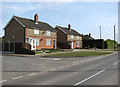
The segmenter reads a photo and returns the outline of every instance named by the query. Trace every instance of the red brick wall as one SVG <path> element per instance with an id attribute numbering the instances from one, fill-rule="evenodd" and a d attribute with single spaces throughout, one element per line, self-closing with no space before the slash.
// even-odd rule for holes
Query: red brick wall
<path id="1" fill-rule="evenodd" d="M 74 46 L 73 47 L 74 49 L 78 48 L 82 48 L 81 42 L 83 41 L 72 41 L 70 42 L 74 42 Z M 77 42 L 79 42 L 79 47 L 77 47 Z M 71 46 L 71 43 L 70 44 Z"/>
<path id="2" fill-rule="evenodd" d="M 39 46 L 36 46 L 36 48 L 37 50 L 45 48 L 46 49 L 53 49 L 53 40 L 55 40 L 55 50 L 57 47 L 57 39 L 56 38 L 48 37 L 36 37 L 30 36 L 28 37 L 39 39 Z M 50 46 L 46 46 L 46 41 L 47 39 L 51 39 L 51 45 Z"/>
<path id="3" fill-rule="evenodd" d="M 40 38 L 39 44 L 40 45 L 36 47 L 36 49 L 40 49 L 44 48 L 49 49 L 53 49 L 53 41 L 54 39 L 57 43 L 57 40 L 54 38 Z M 47 39 L 51 39 L 51 45 L 50 46 L 46 46 L 46 41 Z M 56 44 L 55 48 L 57 46 Z M 41 40 L 42 39 L 44 40 Z"/>
<path id="4" fill-rule="evenodd" d="M 53 40 L 55 40 L 55 50 L 57 47 L 57 31 L 56 34 L 56 38 L 50 37 L 43 37 L 31 36 L 27 36 L 27 28 L 25 28 L 25 37 L 29 37 L 39 39 L 39 46 L 36 46 L 36 48 L 37 50 L 45 48 L 48 49 L 53 49 Z M 47 39 L 51 39 L 51 46 L 46 46 L 46 41 Z"/>

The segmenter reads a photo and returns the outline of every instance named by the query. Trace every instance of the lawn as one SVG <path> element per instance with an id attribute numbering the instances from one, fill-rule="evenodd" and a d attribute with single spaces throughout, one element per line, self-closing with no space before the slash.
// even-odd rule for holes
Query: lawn
<path id="1" fill-rule="evenodd" d="M 35 54 L 42 54 L 42 52 L 36 51 Z"/>
<path id="2" fill-rule="evenodd" d="M 118 49 L 113 50 L 115 49 L 105 49 L 103 50 L 99 50 L 102 51 L 118 51 Z"/>
<path id="3" fill-rule="evenodd" d="M 54 54 L 42 56 L 43 57 L 79 57 L 92 56 L 97 56 L 101 55 L 110 54 L 114 52 L 71 52 L 69 53 L 64 53 Z"/>

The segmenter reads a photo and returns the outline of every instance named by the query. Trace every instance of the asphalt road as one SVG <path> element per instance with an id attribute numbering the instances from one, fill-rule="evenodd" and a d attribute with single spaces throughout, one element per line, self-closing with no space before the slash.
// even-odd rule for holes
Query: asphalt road
<path id="1" fill-rule="evenodd" d="M 75 85 L 73 86 L 80 85 L 118 85 L 118 68 L 119 62 L 118 57 L 118 53 L 115 53 L 113 54 L 101 56 L 91 57 L 86 57 L 68 58 L 40 58 L 39 56 L 33 57 L 23 57 L 3 56 L 2 59 L 2 79 L 0 82 L 1 83 L 4 85 Z"/>

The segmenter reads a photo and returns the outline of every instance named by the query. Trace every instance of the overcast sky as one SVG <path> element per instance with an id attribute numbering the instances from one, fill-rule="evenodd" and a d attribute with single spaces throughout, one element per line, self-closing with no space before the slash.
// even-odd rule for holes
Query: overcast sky
<path id="1" fill-rule="evenodd" d="M 113 39 L 113 26 L 116 25 L 116 36 L 118 36 L 118 32 L 117 34 L 118 28 L 118 3 L 116 2 L 3 2 L 2 5 L 2 23 L 1 27 L 3 28 L 7 23 L 13 15 L 14 15 L 31 19 L 33 19 L 34 14 L 38 13 L 39 22 L 40 21 L 46 22 L 49 23 L 52 27 L 56 27 L 54 26 L 58 25 L 66 27 L 69 25 L 67 24 L 71 24 L 71 27 L 76 30 L 80 33 L 82 34 L 86 34 L 91 33 L 94 38 L 98 39 L 100 35 L 99 34 L 99 26 L 103 27 L 102 28 L 102 38 L 105 39 Z M 3 36 L 2 32 L 1 35 L 2 36 Z M 2 29 L 0 30 L 1 32 L 2 30 Z"/>

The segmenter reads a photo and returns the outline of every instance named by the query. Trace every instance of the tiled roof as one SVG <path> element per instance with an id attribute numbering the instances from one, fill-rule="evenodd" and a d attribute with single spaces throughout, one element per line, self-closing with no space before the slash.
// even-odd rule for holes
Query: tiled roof
<path id="1" fill-rule="evenodd" d="M 71 31 L 67 28 L 66 27 L 56 26 L 61 29 L 69 35 L 81 36 L 83 36 L 76 31 L 77 30 L 71 29 Z"/>
<path id="2" fill-rule="evenodd" d="M 35 21 L 30 19 L 20 17 L 16 16 L 12 16 L 14 17 L 22 23 L 25 27 L 34 29 L 34 28 L 42 30 L 46 30 L 44 31 L 48 30 L 53 32 L 57 32 L 54 28 L 47 23 L 38 21 L 38 24 L 35 24 Z"/>

